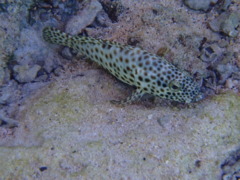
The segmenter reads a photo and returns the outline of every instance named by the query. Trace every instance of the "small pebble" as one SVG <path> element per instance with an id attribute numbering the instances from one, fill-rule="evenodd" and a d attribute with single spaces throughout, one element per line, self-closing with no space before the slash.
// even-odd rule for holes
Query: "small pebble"
<path id="1" fill-rule="evenodd" d="M 63 68 L 61 67 L 56 68 L 54 71 L 53 71 L 56 76 L 60 76 L 61 74 L 62 72 L 63 74 Z"/>
<path id="2" fill-rule="evenodd" d="M 72 60 L 73 56 L 73 55 L 70 50 L 70 49 L 66 47 L 65 46 L 61 52 L 62 57 L 66 58 L 64 59 Z"/>
<path id="3" fill-rule="evenodd" d="M 234 83 L 233 83 L 232 79 L 227 79 L 226 82 L 225 87 L 231 89 L 234 87 Z"/>
<path id="4" fill-rule="evenodd" d="M 149 119 L 147 120 L 151 120 L 153 116 L 151 113 L 150 116 L 149 114 L 147 118 Z"/>
<path id="5" fill-rule="evenodd" d="M 202 167 L 201 166 L 201 161 L 200 160 L 196 160 L 195 162 L 195 166 L 198 168 Z"/>
<path id="6" fill-rule="evenodd" d="M 43 166 L 45 167 L 41 167 L 38 169 L 42 172 L 48 169 L 46 168 L 48 167 Z"/>
<path id="7" fill-rule="evenodd" d="M 238 86 L 239 85 L 239 81 L 238 80 L 234 80 L 231 78 L 230 78 L 226 80 L 225 87 L 231 89 L 232 89 Z"/>
<path id="8" fill-rule="evenodd" d="M 159 48 L 156 54 L 159 56 L 163 57 L 170 51 L 168 47 L 164 46 L 164 47 Z"/>

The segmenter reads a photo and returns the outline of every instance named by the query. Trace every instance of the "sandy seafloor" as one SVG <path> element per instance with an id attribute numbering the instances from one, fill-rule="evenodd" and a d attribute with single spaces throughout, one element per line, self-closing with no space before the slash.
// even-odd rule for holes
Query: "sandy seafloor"
<path id="1" fill-rule="evenodd" d="M 147 179 L 174 180 L 197 180 L 236 179 L 240 174 L 240 98 L 238 89 L 232 89 L 222 85 L 218 93 L 211 94 L 199 102 L 188 105 L 179 105 L 157 98 L 145 97 L 139 102 L 122 107 L 111 104 L 110 100 L 124 98 L 132 93 L 133 88 L 120 82 L 100 67 L 85 60 L 78 61 L 76 56 L 72 61 L 63 62 L 64 70 L 56 76 L 52 75 L 40 88 L 34 89 L 34 84 L 28 86 L 35 90 L 23 99 L 15 102 L 11 106 L 15 111 L 10 113 L 14 119 L 19 122 L 19 126 L 11 129 L 5 128 L 0 129 L 0 180 L 57 179 L 116 179 L 143 180 Z M 165 56 L 179 67 L 193 73 L 199 72 L 204 74 L 209 64 L 201 61 L 197 56 L 199 56 L 198 47 L 202 38 L 206 37 L 211 44 L 216 44 L 223 39 L 219 33 L 213 32 L 205 25 L 215 16 L 214 11 L 205 13 L 192 10 L 183 5 L 181 1 L 174 0 L 150 1 L 145 0 L 135 1 L 121 0 L 124 9 L 117 22 L 111 23 L 105 28 L 87 28 L 88 35 L 125 43 L 131 38 L 136 40 L 137 45 L 153 53 L 157 52 L 159 48 L 166 47 L 171 51 Z M 52 54 L 47 58 L 58 58 L 61 63 L 65 58 L 59 55 L 60 47 L 47 44 L 41 39 L 41 29 L 26 27 L 32 34 L 20 39 L 20 44 L 29 42 L 33 33 L 38 48 L 46 49 L 43 52 Z M 239 53 L 240 45 L 238 36 L 229 40 L 229 44 L 226 48 Z M 39 49 L 34 49 L 34 41 L 31 52 L 37 52 L 39 57 Z M 237 0 L 231 9 L 238 9 Z M 186 37 L 183 42 L 179 43 L 179 37 Z M 48 24 L 41 23 L 42 28 Z"/>

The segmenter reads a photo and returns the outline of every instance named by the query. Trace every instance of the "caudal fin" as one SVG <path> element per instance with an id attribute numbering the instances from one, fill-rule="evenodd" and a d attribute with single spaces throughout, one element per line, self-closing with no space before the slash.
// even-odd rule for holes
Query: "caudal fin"
<path id="1" fill-rule="evenodd" d="M 48 42 L 54 44 L 55 44 L 71 47 L 72 45 L 72 36 L 69 35 L 63 32 L 62 32 L 59 30 L 52 27 L 47 27 L 43 29 L 43 39 Z"/>

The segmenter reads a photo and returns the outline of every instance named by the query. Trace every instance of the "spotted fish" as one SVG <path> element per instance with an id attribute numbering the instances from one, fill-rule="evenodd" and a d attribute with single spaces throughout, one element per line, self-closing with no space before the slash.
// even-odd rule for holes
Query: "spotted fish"
<path id="1" fill-rule="evenodd" d="M 76 35 L 78 36 L 72 36 L 52 27 L 46 27 L 43 31 L 43 39 L 50 43 L 66 46 L 71 48 L 101 65 L 117 78 L 125 83 L 136 87 L 136 91 L 130 96 L 124 100 L 118 101 L 112 101 L 114 102 L 123 104 L 127 104 L 139 99 L 146 93 L 150 94 L 174 101 L 186 103 L 194 102 L 202 99 L 202 95 L 200 92 L 200 85 L 194 81 L 194 79 L 186 72 L 180 70 L 162 57 L 150 53 L 137 47 L 125 45 L 115 42 Z"/>

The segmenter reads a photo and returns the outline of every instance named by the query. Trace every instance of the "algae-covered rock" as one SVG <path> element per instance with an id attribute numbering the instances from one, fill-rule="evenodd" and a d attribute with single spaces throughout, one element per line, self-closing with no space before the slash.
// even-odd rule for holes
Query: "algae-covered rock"
<path id="1" fill-rule="evenodd" d="M 219 1 L 217 0 L 185 0 L 183 1 L 185 5 L 192 9 L 197 10 L 207 11 L 214 5 Z"/>
<path id="2" fill-rule="evenodd" d="M 227 169 L 230 165 L 225 160 L 232 151 L 239 146 L 240 133 L 239 112 L 240 97 L 231 93 L 219 95 L 196 104 L 195 107 L 180 109 L 165 106 L 149 108 L 141 104 L 118 108 L 107 102 L 111 97 L 105 95 L 114 90 L 114 87 L 109 88 L 108 83 L 113 81 L 109 78 L 103 80 L 104 75 L 98 72 L 91 71 L 84 76 L 52 84 L 42 90 L 22 106 L 21 117 L 19 126 L 14 133 L 14 137 L 8 139 L 3 136 L 1 141 L 0 152 L 1 161 L 0 166 L 0 174 L 3 179 L 13 178 L 18 179 L 62 179 L 99 179 L 109 179 L 113 177 L 142 179 L 143 174 L 154 179 L 168 179 L 165 177 L 183 179 L 218 179 L 221 175 L 223 166 L 224 172 L 232 173 Z"/>

